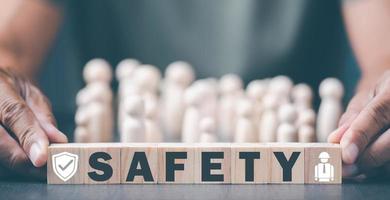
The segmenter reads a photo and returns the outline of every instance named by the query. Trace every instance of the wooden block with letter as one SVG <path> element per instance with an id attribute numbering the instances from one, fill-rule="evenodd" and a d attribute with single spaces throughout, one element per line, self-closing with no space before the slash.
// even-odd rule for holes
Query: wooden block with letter
<path id="1" fill-rule="evenodd" d="M 195 152 L 195 178 L 194 176 L 195 183 L 213 183 L 226 184 L 231 183 L 231 143 L 200 143 L 196 145 Z"/>
<path id="2" fill-rule="evenodd" d="M 305 184 L 341 184 L 342 180 L 342 168 L 341 149 L 339 144 L 321 143 L 309 143 L 305 148 Z"/>
<path id="3" fill-rule="evenodd" d="M 84 184 L 120 184 L 120 168 L 121 170 L 120 162 L 120 157 L 121 145 L 113 143 L 86 143 L 80 151 L 82 156 L 81 163 L 83 163 L 82 167 L 85 173 L 83 174 Z"/>
<path id="4" fill-rule="evenodd" d="M 193 144 L 177 143 L 159 143 L 158 148 L 159 170 L 158 183 L 162 183 L 167 184 L 172 183 L 176 184 L 179 183 L 183 184 L 186 183 L 194 183 L 195 152 L 195 148 Z"/>
<path id="5" fill-rule="evenodd" d="M 158 151 L 157 144 L 153 143 L 123 143 L 121 151 L 121 183 L 126 184 L 156 184 L 158 179 Z"/>
<path id="6" fill-rule="evenodd" d="M 83 184 L 84 182 L 82 175 L 84 174 L 83 169 L 84 171 L 83 165 L 88 163 L 80 163 L 81 158 L 81 154 L 80 147 L 76 144 L 53 144 L 48 147 L 49 153 L 47 167 L 47 184 Z"/>
<path id="7" fill-rule="evenodd" d="M 304 166 L 305 157 L 304 144 L 294 143 L 269 143 L 270 149 L 271 163 L 270 161 L 271 169 L 271 179 L 270 183 L 296 184 L 304 184 L 304 175 L 305 171 Z"/>
<path id="8" fill-rule="evenodd" d="M 216 143 L 127 143 L 70 143 L 68 144 L 53 144 L 49 146 L 49 156 L 47 166 L 47 184 L 148 184 L 182 184 L 186 183 L 205 184 L 258 184 L 262 183 L 291 184 L 341 184 L 342 164 L 340 144 L 318 143 Z"/>
<path id="9" fill-rule="evenodd" d="M 231 184 L 247 184 L 270 183 L 270 153 L 269 149 L 267 145 L 263 143 L 239 143 L 231 145 Z"/>

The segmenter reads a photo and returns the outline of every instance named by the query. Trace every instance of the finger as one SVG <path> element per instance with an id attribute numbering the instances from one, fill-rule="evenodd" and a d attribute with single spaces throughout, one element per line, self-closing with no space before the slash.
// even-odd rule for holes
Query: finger
<path id="1" fill-rule="evenodd" d="M 59 143 L 64 143 L 68 142 L 68 140 L 65 134 L 64 134 L 56 128 L 56 121 L 54 116 L 52 113 L 51 107 L 49 102 L 45 96 L 41 93 L 39 89 L 34 86 L 31 86 L 26 95 L 26 102 L 33 112 L 38 120 L 41 126 L 45 131 L 48 137 L 50 142 Z"/>
<path id="2" fill-rule="evenodd" d="M 349 103 L 345 112 L 340 119 L 339 124 L 339 128 L 332 132 L 328 137 L 328 142 L 333 143 L 339 143 L 342 137 L 352 122 L 358 115 L 371 98 L 371 95 L 368 95 L 367 92 L 360 92 L 353 97 Z"/>
<path id="3" fill-rule="evenodd" d="M 15 172 L 18 174 L 32 176 L 38 178 L 44 178 L 43 168 L 38 168 L 34 167 L 26 154 L 20 146 L 6 131 L 1 125 L 0 127 L 0 165 L 4 168 L 6 168 L 1 171 L 5 172 L 10 171 Z"/>
<path id="4" fill-rule="evenodd" d="M 43 166 L 47 160 L 47 156 L 48 138 L 35 116 L 24 100 L 23 100 L 19 94 L 17 94 L 15 88 L 13 88 L 8 84 L 0 84 L 0 90 L 2 93 L 0 96 L 0 122 L 4 125 L 6 129 L 10 130 L 17 138 L 22 147 L 34 165 L 34 166 L 39 167 Z"/>
<path id="5" fill-rule="evenodd" d="M 390 96 L 385 93 L 376 96 L 359 114 L 351 124 L 349 128 L 345 133 L 340 142 L 342 149 L 342 155 L 343 161 L 347 164 L 353 164 L 356 160 L 358 156 L 366 147 L 369 144 L 373 137 L 380 133 L 384 128 L 388 127 L 390 119 Z"/>
<path id="6" fill-rule="evenodd" d="M 327 141 L 330 143 L 338 143 L 340 142 L 342 137 L 347 130 L 348 130 L 349 126 L 349 124 L 343 124 L 342 126 L 338 128 L 329 135 Z"/>
<path id="7" fill-rule="evenodd" d="M 383 166 L 384 165 L 390 161 L 390 129 L 389 129 L 381 135 L 373 142 L 369 145 L 359 158 L 358 163 L 359 167 L 361 171 L 365 172 L 369 171 L 374 168 Z"/>
<path id="8" fill-rule="evenodd" d="M 350 125 L 352 122 L 358 115 L 369 102 L 372 98 L 372 94 L 371 93 L 363 92 L 359 92 L 351 99 L 344 114 L 341 117 L 339 123 L 339 127 L 344 126 L 342 125 L 346 124 Z"/>

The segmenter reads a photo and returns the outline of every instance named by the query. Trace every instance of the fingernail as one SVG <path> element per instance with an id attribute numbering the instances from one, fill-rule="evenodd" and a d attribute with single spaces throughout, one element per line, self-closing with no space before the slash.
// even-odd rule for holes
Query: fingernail
<path id="1" fill-rule="evenodd" d="M 340 129 L 340 127 L 338 127 L 338 128 L 334 130 L 334 131 L 329 134 L 330 135 L 336 134 Z"/>
<path id="2" fill-rule="evenodd" d="M 349 177 L 353 176 L 357 174 L 359 170 L 357 166 L 358 165 L 352 164 L 354 165 L 344 165 L 342 169 L 343 178 L 344 177 Z"/>
<path id="3" fill-rule="evenodd" d="M 52 124 L 48 123 L 46 123 L 42 125 L 43 129 L 49 134 L 56 134 L 63 138 L 62 139 L 63 142 L 67 142 L 68 141 L 67 136 L 63 133 L 56 127 Z"/>
<path id="4" fill-rule="evenodd" d="M 348 130 L 350 126 L 349 124 L 344 124 L 340 126 L 339 126 L 336 131 L 337 131 L 343 134 L 346 133 L 347 129 Z"/>
<path id="5" fill-rule="evenodd" d="M 348 130 L 349 126 L 348 124 L 344 124 L 340 126 L 335 130 L 329 134 L 328 138 L 328 142 L 331 143 L 339 143 L 341 138 L 345 133 Z"/>
<path id="6" fill-rule="evenodd" d="M 335 141 L 334 142 L 335 138 L 334 140 L 334 135 L 338 132 L 340 128 L 337 128 L 337 129 L 330 133 L 327 139 L 328 142 L 330 143 L 334 143 Z"/>
<path id="7" fill-rule="evenodd" d="M 356 144 L 348 142 L 342 142 L 341 145 L 342 149 L 342 153 L 343 161 L 348 164 L 353 164 L 357 158 L 359 151 L 358 146 Z"/>
<path id="8" fill-rule="evenodd" d="M 43 147 L 37 142 L 36 142 L 32 144 L 30 148 L 29 155 L 30 159 L 34 166 L 36 166 L 36 167 L 40 165 L 40 159 L 42 152 Z"/>
<path id="9" fill-rule="evenodd" d="M 44 129 L 48 132 L 58 132 L 58 129 L 53 125 L 49 123 L 46 123 L 42 124 Z"/>

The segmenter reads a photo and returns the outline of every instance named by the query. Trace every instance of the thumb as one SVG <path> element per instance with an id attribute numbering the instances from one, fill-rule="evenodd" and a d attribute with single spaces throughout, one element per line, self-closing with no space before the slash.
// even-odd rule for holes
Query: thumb
<path id="1" fill-rule="evenodd" d="M 24 151 L 25 151 L 29 158 L 36 167 L 41 167 L 46 163 L 47 157 L 48 138 L 33 113 L 21 97 L 17 95 L 15 91 L 8 87 L 4 84 L 0 84 L 0 90 L 2 93 L 0 96 L 0 121 L 6 129 L 11 131 L 17 138 Z"/>
<path id="2" fill-rule="evenodd" d="M 343 160 L 348 164 L 351 164 L 355 162 L 359 154 L 364 151 L 364 150 L 376 136 L 382 132 L 383 130 L 388 128 L 390 119 L 390 98 L 388 94 L 384 93 L 383 94 L 377 95 L 358 115 L 353 121 L 348 129 L 344 134 L 340 142 L 343 150 L 342 153 Z"/>
<path id="3" fill-rule="evenodd" d="M 380 80 L 372 91 L 371 96 L 372 97 L 351 123 L 348 129 L 344 134 L 340 142 L 340 144 L 343 150 L 342 153 L 343 161 L 348 164 L 354 163 L 358 157 L 377 136 L 381 134 L 387 129 L 389 128 L 390 120 L 390 70 L 384 74 L 384 75 Z"/>

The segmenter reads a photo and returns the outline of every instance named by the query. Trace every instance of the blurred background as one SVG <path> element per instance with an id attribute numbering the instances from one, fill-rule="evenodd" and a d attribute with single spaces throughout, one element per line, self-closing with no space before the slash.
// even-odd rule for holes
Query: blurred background
<path id="1" fill-rule="evenodd" d="M 337 0 L 318 1 L 302 0 L 290 1 L 236 0 L 189 0 L 185 1 L 177 0 L 152 1 L 134 0 L 97 1 L 89 0 L 72 0 L 64 1 L 58 0 L 53 2 L 60 7 L 63 14 L 63 20 L 56 39 L 40 73 L 39 84 L 51 101 L 60 129 L 69 135 L 74 132 L 75 95 L 84 85 L 82 74 L 83 67 L 90 59 L 98 57 L 106 59 L 114 68 L 121 59 L 134 58 L 146 64 L 152 64 L 163 70 L 170 63 L 177 60 L 183 60 L 193 64 L 198 78 L 217 77 L 227 73 L 237 73 L 247 83 L 252 80 L 281 75 L 287 75 L 296 83 L 304 82 L 310 84 L 316 94 L 315 103 L 318 107 L 318 86 L 321 80 L 327 77 L 338 77 L 344 83 L 346 90 L 345 103 L 351 98 L 359 73 L 345 33 L 341 11 L 341 2 Z M 115 91 L 118 82 L 113 81 L 112 85 Z"/>

